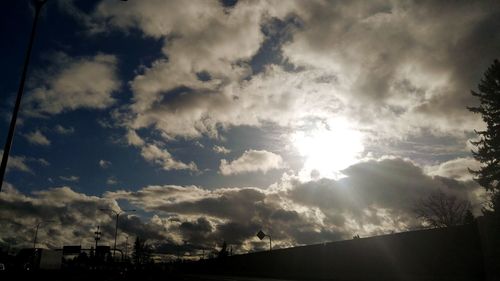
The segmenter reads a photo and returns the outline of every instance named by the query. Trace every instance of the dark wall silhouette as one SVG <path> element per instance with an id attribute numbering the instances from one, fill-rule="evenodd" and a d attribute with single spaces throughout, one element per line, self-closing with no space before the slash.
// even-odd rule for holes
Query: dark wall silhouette
<path id="1" fill-rule="evenodd" d="M 483 256 L 478 229 L 474 224 L 455 227 L 416 231 L 329 243 L 241 255 L 232 256 L 224 259 L 203 260 L 193 266 L 200 273 L 208 273 L 306 279 L 359 280 L 484 280 L 484 269 Z"/>

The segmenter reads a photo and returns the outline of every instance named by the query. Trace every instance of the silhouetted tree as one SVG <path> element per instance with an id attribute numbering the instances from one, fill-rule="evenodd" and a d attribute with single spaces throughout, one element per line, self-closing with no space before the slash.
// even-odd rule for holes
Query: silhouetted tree
<path id="1" fill-rule="evenodd" d="M 89 256 L 89 257 L 92 261 L 95 257 L 95 253 L 94 248 L 95 247 L 91 246 Z"/>
<path id="2" fill-rule="evenodd" d="M 486 71 L 478 86 L 478 91 L 472 91 L 472 95 L 479 98 L 480 105 L 475 107 L 467 107 L 471 112 L 481 114 L 483 120 L 486 124 L 486 130 L 482 131 L 475 131 L 479 136 L 479 140 L 470 142 L 476 147 L 476 151 L 472 151 L 474 158 L 482 164 L 481 168 L 477 170 L 469 170 L 475 176 L 475 180 L 488 191 L 491 193 L 491 208 L 499 213 L 500 209 L 500 188 L 499 184 L 500 180 L 500 62 L 495 59 L 493 63 Z"/>
<path id="3" fill-rule="evenodd" d="M 448 227 L 463 224 L 465 216 L 470 207 L 470 202 L 466 200 L 461 200 L 454 196 L 447 195 L 441 191 L 433 193 L 427 197 L 420 200 L 414 205 L 413 210 L 417 217 L 422 220 L 431 227 Z"/>
<path id="4" fill-rule="evenodd" d="M 467 210 L 464 216 L 464 219 L 463 224 L 467 225 L 474 224 L 475 222 L 475 218 L 472 212 L 470 211 L 472 210 Z"/>
<path id="5" fill-rule="evenodd" d="M 226 241 L 224 241 L 221 249 L 218 253 L 218 258 L 223 258 L 228 256 L 227 245 Z"/>
<path id="6" fill-rule="evenodd" d="M 149 262 L 151 254 L 151 250 L 149 246 L 146 243 L 144 239 L 143 241 L 140 237 L 136 237 L 134 244 L 133 252 L 132 257 L 134 263 L 140 265 Z"/>

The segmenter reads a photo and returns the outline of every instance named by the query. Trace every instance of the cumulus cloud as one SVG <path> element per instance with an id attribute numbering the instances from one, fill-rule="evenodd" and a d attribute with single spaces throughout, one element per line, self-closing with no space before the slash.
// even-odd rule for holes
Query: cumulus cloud
<path id="1" fill-rule="evenodd" d="M 215 145 L 214 145 L 212 149 L 215 152 L 221 154 L 228 154 L 232 151 L 231 150 L 223 146 Z"/>
<path id="2" fill-rule="evenodd" d="M 288 192 L 289 196 L 296 202 L 308 207 L 318 207 L 326 217 L 325 220 L 339 227 L 357 228 L 360 233 L 383 233 L 390 229 L 397 231 L 413 228 L 419 224 L 412 210 L 418 200 L 438 191 L 464 199 L 470 200 L 475 207 L 474 212 L 479 213 L 481 206 L 481 188 L 474 182 L 464 182 L 449 178 L 437 176 L 433 177 L 426 175 L 422 169 L 409 161 L 398 159 L 386 159 L 378 161 L 370 161 L 353 165 L 344 171 L 347 177 L 336 181 L 324 179 L 318 181 L 302 183 L 294 182 Z"/>
<path id="3" fill-rule="evenodd" d="M 134 146 L 143 146 L 145 143 L 143 139 L 133 130 L 128 130 L 126 135 L 126 139 L 128 144 Z"/>
<path id="4" fill-rule="evenodd" d="M 59 124 L 55 126 L 54 130 L 58 133 L 62 135 L 66 135 L 73 134 L 75 130 L 73 127 L 66 128 Z"/>
<path id="5" fill-rule="evenodd" d="M 425 167 L 429 175 L 435 175 L 454 179 L 464 181 L 473 180 L 473 175 L 469 171 L 469 169 L 473 170 L 477 170 L 481 167 L 480 163 L 471 157 L 465 158 L 458 158 L 454 159 L 441 163 L 437 165 Z"/>
<path id="6" fill-rule="evenodd" d="M 78 182 L 80 178 L 77 176 L 72 175 L 70 176 L 59 176 L 60 179 L 65 181 L 72 182 Z"/>
<path id="7" fill-rule="evenodd" d="M 196 138 L 206 135 L 217 138 L 220 128 L 244 125 L 261 126 L 268 121 L 286 127 L 297 127 L 308 119 L 328 120 L 340 116 L 345 117 L 375 138 L 400 138 L 429 131 L 433 134 L 450 134 L 463 136 L 464 131 L 482 126 L 480 119 L 468 113 L 465 106 L 475 103 L 469 93 L 491 60 L 499 55 L 495 43 L 500 39 L 483 30 L 496 30 L 498 26 L 496 19 L 500 10 L 499 4 L 459 2 L 454 5 L 430 2 L 423 4 L 389 2 L 318 2 L 287 1 L 286 5 L 268 1 L 252 2 L 240 1 L 234 8 L 226 9 L 217 1 L 207 2 L 138 2 L 124 10 L 118 2 L 102 1 L 91 16 L 105 29 L 116 29 L 126 32 L 137 28 L 147 36 L 166 39 L 162 51 L 164 55 L 138 74 L 130 84 L 134 96 L 125 125 L 131 129 L 155 128 L 167 139 L 174 137 Z M 250 63 L 267 39 L 261 27 L 273 20 L 285 24 L 293 19 L 297 28 L 288 28 L 289 38 L 275 48 L 282 52 L 283 60 L 272 62 L 280 65 L 267 65 L 261 74 L 252 73 Z M 199 73 L 205 73 L 206 79 L 199 79 Z M 183 13 L 175 13 L 181 4 Z M 474 48 L 480 41 L 482 48 Z M 448 30 L 458 30 L 451 35 Z"/>
<path id="8" fill-rule="evenodd" d="M 195 163 L 191 162 L 187 164 L 183 162 L 175 160 L 169 152 L 165 149 L 161 148 L 155 144 L 147 144 L 141 148 L 141 154 L 144 159 L 152 163 L 156 164 L 160 166 L 165 170 L 184 170 L 199 171 Z"/>
<path id="9" fill-rule="evenodd" d="M 63 245 L 69 245 L 83 240 L 92 243 L 91 235 L 96 226 L 96 220 L 110 225 L 112 219 L 99 211 L 99 208 L 116 208 L 116 202 L 106 199 L 75 192 L 70 187 L 58 187 L 34 192 L 29 195 L 22 194 L 13 187 L 3 190 L 0 196 L 0 214 L 2 229 L 0 236 L 0 243 L 4 244 L 7 240 L 13 242 L 12 247 L 28 247 L 32 244 L 33 231 L 38 221 L 54 221 L 40 226 L 38 243 L 38 247 L 59 247 Z M 108 232 L 111 238 L 112 229 Z"/>
<path id="10" fill-rule="evenodd" d="M 234 243 L 238 249 L 246 251 L 253 249 L 252 243 L 256 231 L 261 228 L 273 230 L 273 237 L 277 245 L 288 246 L 298 243 L 305 243 L 314 240 L 303 233 L 316 233 L 316 241 L 323 241 L 334 238 L 339 239 L 344 233 L 340 230 L 328 230 L 320 226 L 316 220 L 311 219 L 312 214 L 307 210 L 294 211 L 292 207 L 285 204 L 287 198 L 281 198 L 279 194 L 256 188 L 232 188 L 209 190 L 193 186 L 151 186 L 135 191 L 126 191 L 106 192 L 105 197 L 117 200 L 127 200 L 132 204 L 149 211 L 153 211 L 173 216 L 179 221 L 178 229 L 182 237 L 192 239 L 196 242 L 210 245 L 211 241 L 219 241 L 223 239 L 230 243 Z M 317 232 L 317 229 L 323 229 L 325 233 Z M 303 236 L 296 239 L 295 234 Z"/>
<path id="11" fill-rule="evenodd" d="M 224 8 L 219 1 L 131 1 L 125 10 L 118 1 L 104 0 L 88 15 L 72 10 L 93 32 L 136 31 L 163 42 L 161 55 L 149 65 L 139 67 L 129 85 L 132 95 L 130 103 L 112 111 L 113 120 L 126 130 L 125 142 L 136 149 L 145 160 L 167 170 L 199 170 L 194 162 L 186 163 L 174 157 L 168 145 L 152 138 L 160 135 L 167 144 L 177 138 L 188 140 L 205 137 L 222 139 L 220 133 L 237 126 L 263 127 L 270 124 L 293 134 L 315 122 L 324 123 L 340 117 L 367 136 L 367 153 L 386 139 L 406 140 L 412 152 L 418 148 L 409 136 L 421 136 L 426 143 L 429 136 L 463 137 L 468 130 L 482 126 L 479 119 L 467 113 L 465 106 L 475 102 L 469 93 L 491 60 L 499 55 L 498 36 L 500 5 L 492 2 L 424 3 L 417 5 L 411 2 L 382 2 L 288 1 L 284 4 L 270 1 L 239 1 L 232 9 Z M 13 210 L 44 214 L 46 207 L 49 214 L 61 215 L 62 202 L 93 208 L 100 204 L 116 204 L 117 199 L 156 214 L 148 221 L 138 216 L 124 216 L 124 230 L 171 243 L 157 249 L 171 249 L 186 239 L 199 244 L 194 250 L 224 238 L 246 250 L 255 249 L 254 233 L 261 228 L 271 232 L 280 246 L 319 242 L 344 238 L 407 230 L 419 225 L 410 208 L 413 202 L 437 190 L 472 201 L 476 213 L 480 207 L 481 188 L 471 180 L 465 168 L 478 166 L 472 159 L 463 157 L 423 168 L 412 162 L 396 158 L 386 158 L 354 164 L 343 171 L 345 178 L 302 181 L 293 175 L 285 175 L 281 181 L 267 188 L 250 187 L 209 189 L 196 186 L 147 186 L 135 191 L 119 190 L 95 197 L 77 193 L 68 188 L 53 189 L 29 195 L 13 192 L 0 195 Z M 57 67 L 47 69 L 42 82 L 37 81 L 27 97 L 27 112 L 35 116 L 44 116 L 81 108 L 107 108 L 115 103 L 113 96 L 121 84 L 116 75 L 117 60 L 115 56 L 100 54 L 88 57 L 74 58 L 59 54 L 55 60 Z M 219 166 L 220 175 L 230 175 L 284 168 L 282 155 L 262 150 L 248 150 L 234 160 L 222 159 Z M 281 24 L 289 36 L 272 47 L 279 57 L 254 74 L 252 65 L 266 43 L 274 40 L 264 29 L 272 21 Z M 229 152 L 223 146 L 212 146 L 215 153 Z M 440 153 L 451 154 L 450 146 L 446 143 Z M 75 234 L 60 232 L 60 236 L 76 238 Z M 9 224 L 9 229 L 25 223 L 16 221 Z M 425 145 L 431 155 L 435 146 Z M 156 130 L 151 135 L 144 130 Z M 89 229 L 76 229 L 82 233 Z"/>
<path id="12" fill-rule="evenodd" d="M 285 4 L 271 1 L 239 1 L 234 7 L 226 8 L 218 1 L 140 1 L 125 8 L 117 1 L 101 1 L 89 15 L 76 11 L 73 5 L 62 5 L 95 33 L 116 30 L 126 33 L 132 30 L 141 32 L 144 36 L 163 40 L 161 55 L 149 65 L 139 67 L 130 85 L 133 96 L 130 104 L 120 109 L 121 113 L 112 117 L 127 130 L 126 143 L 139 148 L 143 156 L 156 145 L 140 137 L 137 131 L 154 129 L 166 142 L 176 138 L 220 137 L 219 133 L 231 127 L 246 125 L 260 127 L 272 123 L 293 132 L 311 120 L 324 122 L 341 117 L 365 134 L 369 141 L 382 143 L 388 139 L 400 141 L 412 136 L 444 135 L 462 139 L 467 131 L 482 126 L 481 119 L 467 112 L 465 106 L 476 102 L 469 94 L 492 59 L 500 55 L 496 46 L 500 39 L 490 30 L 497 30 L 500 7 L 497 3 L 443 3 L 427 2 L 423 4 L 376 1 L 368 2 L 289 1 Z M 270 54 L 259 54 L 270 42 L 274 42 L 272 64 L 268 62 L 257 73 L 253 73 L 254 62 Z M 172 159 L 166 154 L 161 157 L 146 159 L 169 169 L 176 166 L 167 161 L 151 159 Z M 287 39 L 273 37 L 266 29 L 278 29 L 278 24 Z"/>
<path id="13" fill-rule="evenodd" d="M 168 38 L 162 50 L 165 57 L 158 58 L 152 65 L 135 77 L 131 84 L 134 97 L 128 116 L 133 116 L 125 122 L 128 127 L 138 129 L 152 126 L 163 133 L 166 138 L 181 136 L 189 138 L 198 137 L 205 134 L 215 138 L 218 134 L 218 125 L 249 124 L 258 122 L 256 111 L 251 108 L 260 104 L 253 101 L 238 101 L 240 83 L 251 74 L 250 60 L 258 52 L 265 37 L 261 30 L 262 24 L 274 17 L 284 17 L 286 13 L 286 5 L 270 6 L 263 2 L 241 2 L 229 10 L 216 1 L 195 1 L 187 4 L 181 1 L 155 2 L 139 2 L 132 5 L 126 10 L 112 1 L 103 1 L 94 12 L 94 18 L 109 28 L 114 28 L 124 31 L 137 28 L 147 36 L 158 38 Z M 209 79 L 199 79 L 199 73 L 205 73 Z M 276 104 L 285 102 L 278 97 L 273 100 Z M 259 94 L 255 93 L 252 98 L 258 99 Z M 180 8 L 184 13 L 177 12 Z"/>
<path id="14" fill-rule="evenodd" d="M 24 135 L 25 137 L 30 143 L 43 146 L 49 146 L 51 143 L 49 139 L 39 130 L 37 130 L 35 131 Z"/>
<path id="15" fill-rule="evenodd" d="M 37 161 L 40 165 L 45 166 L 50 166 L 50 163 L 46 160 L 43 158 L 38 158 L 37 160 L 36 158 L 36 163 Z"/>
<path id="16" fill-rule="evenodd" d="M 467 130 L 482 127 L 481 119 L 468 113 L 465 106 L 475 103 L 469 93 L 490 61 L 500 54 L 495 47 L 500 39 L 483 30 L 496 30 L 500 4 L 459 2 L 454 5 L 430 2 L 420 5 L 403 2 L 322 2 L 289 1 L 285 4 L 271 1 L 240 1 L 230 10 L 217 1 L 186 2 L 178 1 L 145 1 L 129 4 L 126 10 L 117 1 L 101 1 L 83 22 L 94 32 L 139 30 L 145 36 L 164 40 L 161 56 L 149 65 L 141 67 L 129 85 L 133 94 L 132 103 L 119 109 L 121 114 L 113 114 L 114 121 L 127 129 L 125 141 L 130 145 L 139 147 L 142 155 L 149 155 L 155 144 L 141 138 L 137 132 L 144 129 L 154 129 L 166 141 L 181 138 L 220 137 L 220 132 L 231 127 L 246 125 L 261 127 L 270 123 L 293 131 L 301 128 L 311 120 L 326 122 L 341 117 L 365 134 L 370 141 L 400 140 L 417 135 L 447 135 L 462 139 Z M 272 40 L 276 59 L 262 67 L 262 71 L 253 74 L 253 59 L 264 57 L 259 52 Z M 184 165 L 161 164 L 172 157 L 166 154 L 161 157 L 146 159 L 168 168 Z M 263 28 L 278 29 L 272 23 L 278 23 L 286 38 L 275 38 Z M 79 17 L 83 17 L 70 4 L 69 11 Z M 451 35 L 448 30 L 458 30 Z"/>
<path id="17" fill-rule="evenodd" d="M 112 245 L 112 238 L 115 230 L 114 225 L 114 218 L 110 213 L 101 211 L 100 209 L 111 209 L 117 211 L 121 210 L 116 201 L 106 198 L 79 193 L 66 186 L 51 188 L 27 194 L 23 194 L 10 185 L 6 185 L 0 196 L 0 225 L 2 229 L 0 236 L 0 245 L 8 244 L 13 248 L 31 247 L 34 228 L 38 222 L 51 221 L 41 224 L 38 235 L 38 247 L 59 248 L 63 245 L 94 245 L 93 234 L 98 225 L 103 233 L 101 245 Z M 150 219 L 145 219 L 125 213 L 120 216 L 118 242 L 119 248 L 124 247 L 126 236 L 139 236 L 151 243 L 174 243 L 168 232 L 170 225 L 156 216 Z"/>
<path id="18" fill-rule="evenodd" d="M 278 169 L 283 167 L 283 160 L 281 156 L 277 154 L 268 151 L 262 150 L 247 150 L 238 158 L 230 162 L 225 159 L 220 160 L 219 172 L 223 175 L 241 174 L 242 173 L 255 172 L 259 171 L 265 173 L 270 170 L 274 169 Z"/>
<path id="19" fill-rule="evenodd" d="M 116 177 L 112 176 L 113 177 L 109 177 L 106 182 L 108 185 L 114 185 L 118 183 L 118 179 L 117 181 Z"/>
<path id="20" fill-rule="evenodd" d="M 495 48 L 500 38 L 488 36 L 488 30 L 496 30 L 499 26 L 496 20 L 500 12 L 498 3 L 471 3 L 464 1 L 452 4 L 432 2 L 419 3 L 373 1 L 365 3 L 355 1 L 345 2 L 301 2 L 301 8 L 296 10 L 303 23 L 303 28 L 293 34 L 293 38 L 283 48 L 284 55 L 292 63 L 306 68 L 321 69 L 327 74 L 335 76 L 342 89 L 339 94 L 348 99 L 352 111 L 349 115 L 356 116 L 372 128 L 394 136 L 391 132 L 407 134 L 416 129 L 426 128 L 438 133 L 453 133 L 460 134 L 464 131 L 481 125 L 478 118 L 468 113 L 466 108 L 475 102 L 469 93 L 475 86 L 484 70 L 499 53 Z M 484 47 L 473 48 L 479 44 Z"/>
<path id="21" fill-rule="evenodd" d="M 55 65 L 42 72 L 38 73 L 38 78 L 35 84 L 37 86 L 30 90 L 26 98 L 26 114 L 33 116 L 43 116 L 57 114 L 62 112 L 81 108 L 102 109 L 106 108 L 115 103 L 115 99 L 111 95 L 120 88 L 121 83 L 116 74 L 117 59 L 114 55 L 100 54 L 90 57 L 85 57 L 73 58 L 63 53 L 55 54 L 53 61 Z"/>
<path id="22" fill-rule="evenodd" d="M 52 219 L 57 222 L 46 229 L 55 235 L 49 237 L 42 233 L 41 243 L 56 245 L 77 241 L 86 236 L 90 242 L 96 223 L 100 223 L 104 230 L 112 233 L 112 218 L 108 213 L 98 212 L 98 208 L 112 208 L 119 211 L 118 201 L 155 215 L 148 219 L 131 214 L 125 215 L 121 221 L 119 241 L 124 241 L 126 233 L 149 238 L 158 251 L 175 252 L 186 240 L 192 245 L 182 250 L 194 252 L 212 248 L 215 242 L 222 239 L 235 244 L 235 251 L 247 252 L 260 246 L 254 235 L 260 228 L 272 234 L 277 247 L 284 247 L 350 238 L 355 234 L 367 236 L 412 229 L 421 225 L 412 212 L 412 205 L 422 198 L 437 191 L 471 200 L 475 212 L 479 211 L 480 187 L 472 181 L 462 181 L 440 176 L 429 176 L 423 169 L 409 161 L 396 158 L 385 158 L 356 164 L 345 170 L 346 177 L 338 180 L 322 179 L 316 181 L 302 182 L 293 176 L 286 178 L 266 189 L 252 187 L 207 189 L 202 187 L 169 185 L 159 186 L 147 186 L 135 191 L 121 190 L 105 192 L 101 197 L 77 193 L 68 187 L 52 188 L 25 195 L 9 187 L 0 196 L 0 223 L 5 227 L 0 236 L 1 241 L 31 237 L 32 232 L 27 230 L 38 219 Z M 20 234 L 15 236 L 17 230 Z"/>
<path id="23" fill-rule="evenodd" d="M 215 237 L 223 237 L 228 240 L 236 241 L 246 249 L 251 249 L 256 229 L 264 228 L 272 232 L 278 244 L 282 246 L 321 242 L 349 238 L 354 234 L 365 236 L 408 230 L 422 226 L 412 211 L 415 202 L 437 191 L 471 201 L 476 213 L 480 212 L 481 188 L 472 181 L 465 182 L 445 177 L 427 175 L 422 168 L 409 161 L 396 158 L 386 158 L 356 164 L 345 170 L 346 177 L 338 180 L 322 179 L 315 181 L 303 182 L 293 177 L 287 178 L 267 189 L 253 188 L 223 188 L 210 190 L 194 186 L 149 186 L 136 191 L 120 191 L 108 192 L 103 196 L 115 200 L 126 200 L 135 206 L 157 214 L 174 216 L 185 224 L 180 223 L 179 230 L 194 239 L 211 239 Z M 194 229 L 199 229 L 200 233 L 194 233 Z M 185 218 L 191 218 L 187 224 Z"/>
<path id="24" fill-rule="evenodd" d="M 22 156 L 18 156 L 10 154 L 9 157 L 7 164 L 7 170 L 16 170 L 25 172 L 32 173 L 32 172 L 31 168 L 27 165 L 27 161 L 26 157 Z M 4 156 L 3 155 L 3 150 L 0 150 L 0 157 Z"/>
<path id="25" fill-rule="evenodd" d="M 102 169 L 106 169 L 110 167 L 113 164 L 109 161 L 101 159 L 98 163 L 99 165 Z"/>

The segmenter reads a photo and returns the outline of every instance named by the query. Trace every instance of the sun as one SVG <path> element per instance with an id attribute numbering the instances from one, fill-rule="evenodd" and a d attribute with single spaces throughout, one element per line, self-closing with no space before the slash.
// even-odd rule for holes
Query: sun
<path id="1" fill-rule="evenodd" d="M 293 134 L 291 140 L 293 144 L 301 156 L 305 157 L 305 161 L 301 171 L 299 173 L 299 177 L 303 180 L 309 180 L 322 177 L 336 179 L 343 177 L 341 171 L 351 165 L 359 161 L 360 155 L 364 150 L 363 141 L 363 136 L 361 132 L 352 128 L 346 120 L 342 119 L 338 119 L 319 124 L 313 129 L 304 131 L 298 131 Z"/>

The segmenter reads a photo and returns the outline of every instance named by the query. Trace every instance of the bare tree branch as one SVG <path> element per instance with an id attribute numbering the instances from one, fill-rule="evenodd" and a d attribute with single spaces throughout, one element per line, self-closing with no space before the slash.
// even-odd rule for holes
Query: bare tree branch
<path id="1" fill-rule="evenodd" d="M 412 211 L 416 214 L 417 218 L 421 219 L 424 223 L 432 227 L 448 227 L 463 224 L 467 212 L 471 206 L 470 202 L 466 200 L 461 200 L 454 196 L 448 195 L 441 191 L 433 193 L 427 197 L 422 199 L 415 204 Z"/>

